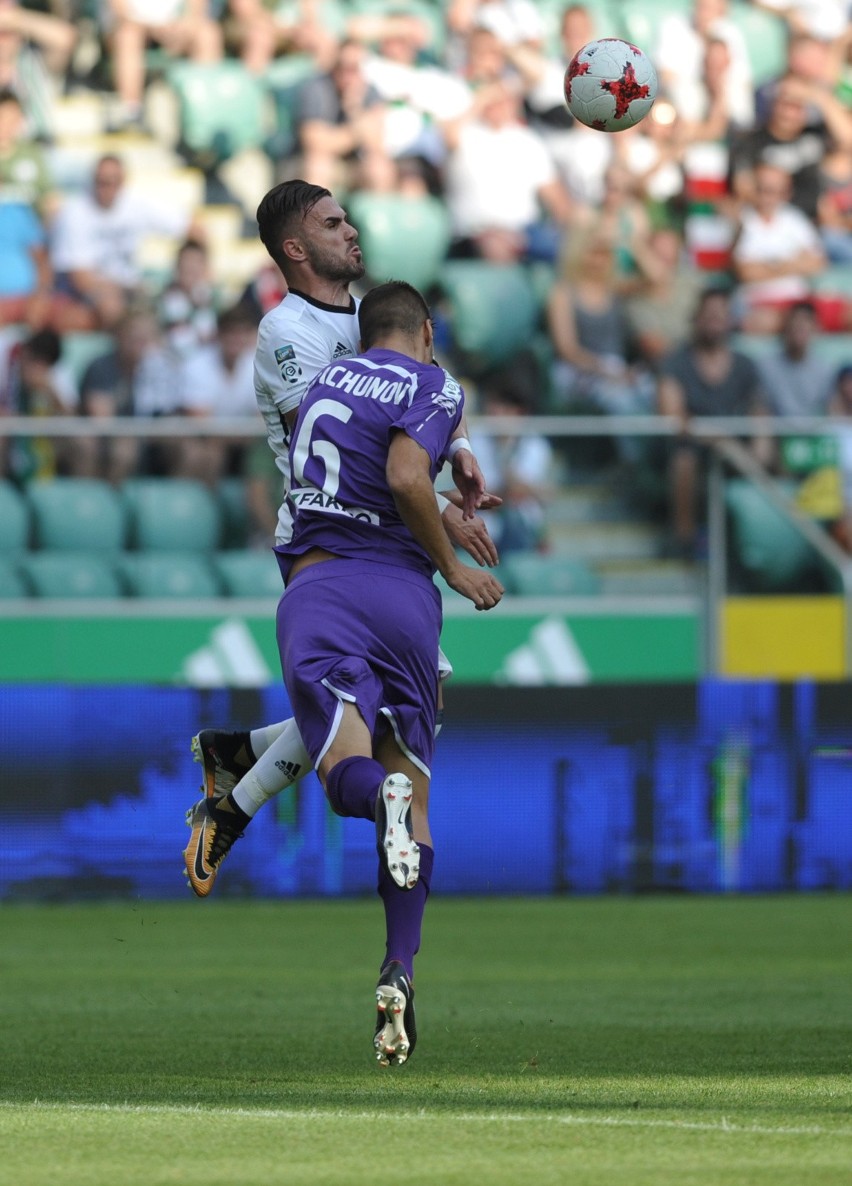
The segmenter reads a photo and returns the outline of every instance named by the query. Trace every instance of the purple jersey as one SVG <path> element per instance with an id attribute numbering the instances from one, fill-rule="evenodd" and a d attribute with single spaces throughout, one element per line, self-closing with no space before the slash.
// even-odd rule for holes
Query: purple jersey
<path id="1" fill-rule="evenodd" d="M 460 386 L 447 372 L 431 364 L 422 364 L 399 352 L 373 349 L 362 356 L 331 362 L 318 376 L 301 403 L 290 449 L 291 483 L 289 498 L 296 518 L 291 542 L 277 548 L 285 574 L 294 558 L 317 546 L 341 556 L 399 565 L 432 577 L 434 566 L 401 519 L 386 479 L 387 452 L 393 430 L 404 431 L 427 452 L 433 481 L 441 469 L 451 437 L 462 417 L 463 393 Z"/>

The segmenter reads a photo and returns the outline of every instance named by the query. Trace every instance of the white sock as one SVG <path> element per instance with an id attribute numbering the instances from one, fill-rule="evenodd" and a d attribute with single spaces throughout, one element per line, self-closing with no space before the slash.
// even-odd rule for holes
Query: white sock
<path id="1" fill-rule="evenodd" d="M 258 760 L 281 735 L 292 719 L 253 730 L 249 732 L 251 747 L 255 756 Z"/>
<path id="2" fill-rule="evenodd" d="M 248 815 L 253 817 L 263 805 L 311 770 L 313 765 L 303 743 L 295 721 L 291 719 L 280 724 L 268 727 L 279 731 L 251 769 L 237 784 L 232 792 L 234 801 Z M 252 733 L 252 747 L 254 750 L 254 733 Z"/>

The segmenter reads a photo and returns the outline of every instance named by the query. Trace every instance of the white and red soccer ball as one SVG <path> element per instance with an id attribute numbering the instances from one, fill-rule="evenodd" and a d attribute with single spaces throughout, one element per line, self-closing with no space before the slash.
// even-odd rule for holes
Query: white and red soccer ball
<path id="1" fill-rule="evenodd" d="M 658 86 L 656 71 L 650 60 L 642 50 L 628 42 L 615 38 L 604 38 L 587 43 L 573 57 L 564 75 L 565 100 L 571 114 L 584 125 L 605 132 L 616 132 L 632 127 L 648 114 L 656 98 Z"/>

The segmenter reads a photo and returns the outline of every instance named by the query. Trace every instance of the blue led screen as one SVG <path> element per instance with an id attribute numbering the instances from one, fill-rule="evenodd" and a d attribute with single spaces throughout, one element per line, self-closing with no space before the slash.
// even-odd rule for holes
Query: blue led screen
<path id="1" fill-rule="evenodd" d="M 431 803 L 436 853 L 435 889 L 445 893 L 479 894 L 805 890 L 852 888 L 852 702 L 849 686 L 706 681 L 693 685 L 529 689 L 461 688 L 447 690 L 447 721 L 437 748 Z M 183 816 L 198 794 L 200 769 L 191 759 L 189 739 L 202 726 L 244 727 L 283 718 L 289 710 L 282 690 L 212 692 L 173 688 L 0 686 L 0 898 L 11 900 L 131 896 L 158 898 L 186 896 L 181 853 L 189 833 Z M 215 895 L 297 896 L 372 893 L 375 880 L 374 834 L 368 822 L 334 818 L 313 775 L 260 812 L 223 866 Z"/>

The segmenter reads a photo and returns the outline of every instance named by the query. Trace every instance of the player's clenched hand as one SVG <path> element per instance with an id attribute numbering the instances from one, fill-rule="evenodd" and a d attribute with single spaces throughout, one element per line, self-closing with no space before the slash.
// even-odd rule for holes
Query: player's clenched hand
<path id="1" fill-rule="evenodd" d="M 472 518 L 479 507 L 486 490 L 486 482 L 475 457 L 469 449 L 458 449 L 453 458 L 452 463 L 453 478 L 462 496 L 462 509 L 466 519 Z"/>
<path id="2" fill-rule="evenodd" d="M 477 610 L 489 610 L 498 604 L 504 592 L 503 586 L 492 574 L 459 563 L 444 575 L 451 588 L 473 602 Z"/>
<path id="3" fill-rule="evenodd" d="M 495 545 L 489 534 L 484 521 L 480 518 L 465 519 L 462 510 L 451 503 L 442 512 L 442 520 L 446 532 L 453 545 L 463 549 L 481 566 L 494 567 L 499 561 L 499 556 Z"/>

